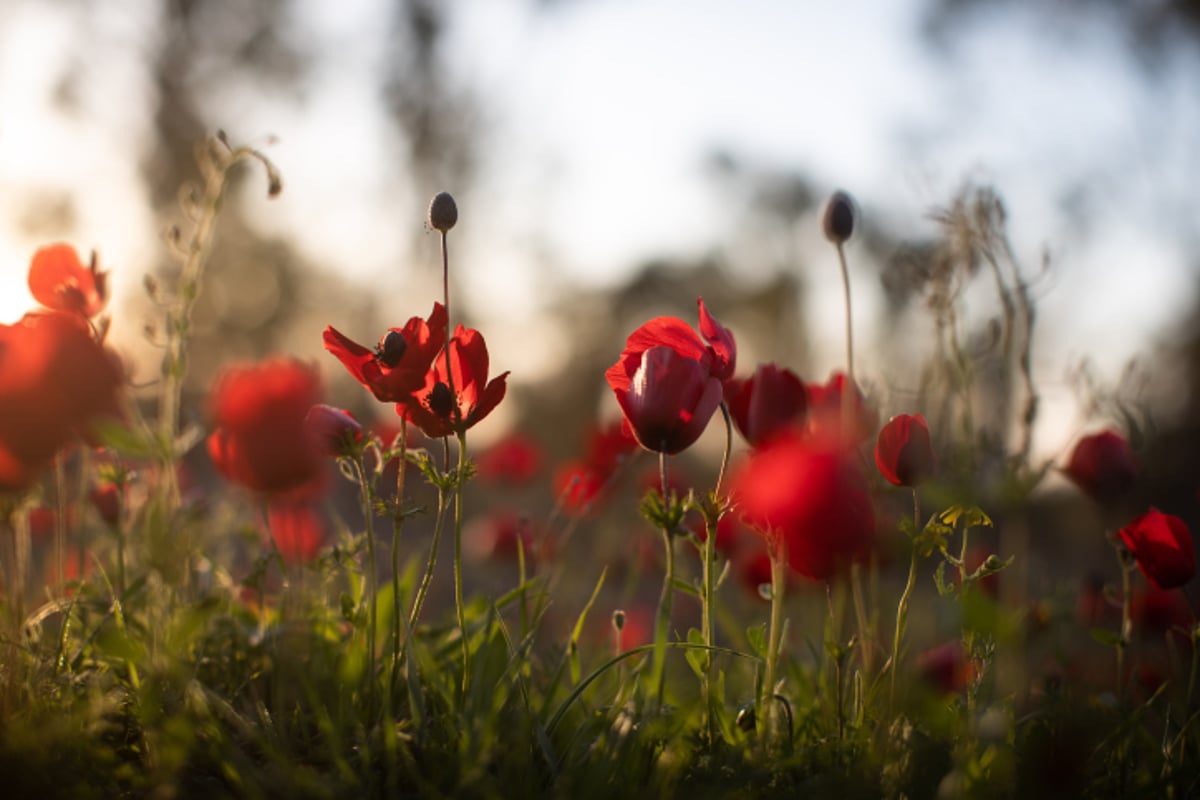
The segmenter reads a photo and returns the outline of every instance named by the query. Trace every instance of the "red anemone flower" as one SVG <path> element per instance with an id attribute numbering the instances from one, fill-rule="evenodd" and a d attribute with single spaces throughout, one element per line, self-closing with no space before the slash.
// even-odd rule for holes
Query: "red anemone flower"
<path id="1" fill-rule="evenodd" d="M 633 373 L 623 372 L 631 364 L 624 359 L 606 374 L 631 430 L 641 445 L 651 451 L 669 454 L 676 454 L 694 443 L 703 432 L 722 400 L 722 383 L 706 371 L 699 361 L 681 356 L 670 347 L 656 346 L 642 352 Z"/>
<path id="2" fill-rule="evenodd" d="M 435 303 L 428 320 L 413 316 L 402 328 L 391 328 L 383 335 L 375 349 L 370 349 L 351 340 L 331 326 L 327 327 L 323 334 L 324 347 L 341 361 L 348 371 L 381 402 L 402 403 L 423 386 L 427 375 L 444 342 L 447 319 L 445 308 L 439 303 Z"/>
<path id="3" fill-rule="evenodd" d="M 892 418 L 879 433 L 875 450 L 875 462 L 880 472 L 886 480 L 896 486 L 913 487 L 932 474 L 936 467 L 936 458 L 932 448 L 929 429 L 922 415 L 899 415 Z"/>
<path id="4" fill-rule="evenodd" d="M 209 399 L 211 413 L 217 428 L 208 440 L 208 450 L 217 469 L 228 479 L 252 490 L 271 493 L 283 492 L 311 484 L 322 475 L 324 468 L 322 445 L 305 425 L 306 416 L 320 398 L 321 386 L 314 366 L 288 358 L 277 358 L 253 365 L 229 368 L 220 376 Z"/>
<path id="5" fill-rule="evenodd" d="M 535 477 L 541 468 L 544 457 L 542 449 L 532 438 L 517 432 L 512 432 L 490 446 L 476 458 L 478 476 L 483 482 L 517 485 L 525 483 Z"/>
<path id="6" fill-rule="evenodd" d="M 306 432 L 319 443 L 326 454 L 333 456 L 350 456 L 360 449 L 364 436 L 362 425 L 349 411 L 324 404 L 315 404 L 307 413 L 305 419 Z"/>
<path id="7" fill-rule="evenodd" d="M 848 380 L 844 373 L 834 372 L 826 384 L 808 384 L 808 428 L 816 435 L 848 438 L 852 444 L 860 443 L 872 435 L 878 427 L 878 413 L 870 407 L 856 385 L 850 384 L 848 389 L 853 392 L 849 402 L 849 419 L 843 422 L 844 406 L 844 395 L 847 390 Z"/>
<path id="8" fill-rule="evenodd" d="M 725 399 L 736 427 L 750 445 L 758 446 L 773 435 L 804 418 L 807 406 L 807 393 L 803 382 L 790 370 L 778 368 L 774 363 L 760 365 L 749 379 L 728 381 L 725 385 Z"/>
<path id="9" fill-rule="evenodd" d="M 286 564 L 300 564 L 312 561 L 317 555 L 327 536 L 325 522 L 321 515 L 309 502 L 286 499 L 274 499 L 268 505 L 267 519 L 268 533 L 280 556 Z"/>
<path id="10" fill-rule="evenodd" d="M 121 389 L 124 379 L 122 367 L 116 357 L 93 339 L 87 322 L 77 315 L 60 312 L 29 313 L 14 325 L 0 325 L 0 490 L 20 490 L 28 487 L 61 447 L 78 436 L 88 436 L 95 422 L 104 418 L 121 418 Z"/>
<path id="11" fill-rule="evenodd" d="M 615 391 L 617 387 L 613 380 L 627 384 L 629 378 L 638 368 L 643 353 L 654 347 L 668 347 L 682 358 L 698 362 L 705 373 L 723 382 L 732 379 L 736 364 L 736 345 L 732 334 L 709 314 L 702 299 L 698 299 L 700 336 L 690 325 L 677 317 L 663 316 L 655 318 L 644 324 L 629 335 L 619 361 L 606 372 Z"/>
<path id="12" fill-rule="evenodd" d="M 1140 569 L 1149 582 L 1160 589 L 1169 589 L 1184 585 L 1194 577 L 1196 566 L 1192 537 L 1187 524 L 1179 517 L 1163 513 L 1152 507 L 1147 513 L 1139 517 L 1120 530 L 1119 534 L 1123 542 L 1133 555 Z"/>
<path id="13" fill-rule="evenodd" d="M 1109 503 L 1128 493 L 1134 486 L 1140 470 L 1128 441 L 1116 430 L 1106 430 L 1080 439 L 1074 448 L 1064 469 L 1065 474 L 1086 494 L 1099 504 Z"/>
<path id="14" fill-rule="evenodd" d="M 445 355 L 438 356 L 423 381 L 423 387 L 397 404 L 396 410 L 433 439 L 466 431 L 487 416 L 505 397 L 507 371 L 488 382 L 489 359 L 486 343 L 479 331 L 458 325 L 449 344 L 450 373 L 448 375 Z"/>
<path id="15" fill-rule="evenodd" d="M 773 439 L 752 454 L 736 469 L 731 481 L 732 493 L 746 523 L 766 537 L 770 547 L 783 546 L 789 566 L 810 578 L 826 579 L 845 563 L 863 556 L 874 534 L 874 515 L 865 480 L 852 451 L 841 445 L 841 440 L 807 436 L 789 431 Z"/>
<path id="16" fill-rule="evenodd" d="M 107 298 L 107 273 L 98 271 L 98 264 L 94 253 L 88 268 L 82 264 L 74 247 L 64 242 L 41 247 L 33 256 L 28 276 L 28 284 L 33 297 L 44 306 L 51 309 L 79 314 L 89 318 L 95 316 L 103 307 Z"/>

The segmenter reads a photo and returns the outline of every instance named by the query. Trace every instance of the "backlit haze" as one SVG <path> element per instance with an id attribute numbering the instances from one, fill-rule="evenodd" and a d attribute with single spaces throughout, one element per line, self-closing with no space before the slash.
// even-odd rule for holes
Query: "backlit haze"
<path id="1" fill-rule="evenodd" d="M 1088 354 L 1110 378 L 1133 356 L 1151 357 L 1194 300 L 1200 107 L 1190 81 L 1200 70 L 1196 48 L 1187 42 L 1166 50 L 1152 73 L 1139 64 L 1122 25 L 1100 12 L 1057 25 L 1018 10 L 976 14 L 935 44 L 922 36 L 919 3 L 667 2 L 584 1 L 543 4 L 473 0 L 452 4 L 447 85 L 466 87 L 481 101 L 479 182 L 460 201 L 457 258 L 462 300 L 488 335 L 493 364 L 512 369 L 516 383 L 554 369 L 556 335 L 535 312 L 572 286 L 615 286 L 648 257 L 698 257 L 732 240 L 737 198 L 722 196 L 706 165 L 714 150 L 733 153 L 750 168 L 791 170 L 809 176 L 822 191 L 845 187 L 874 222 L 913 240 L 933 231 L 926 214 L 968 181 L 993 185 L 1006 200 L 1017 255 L 1032 268 L 1048 250 L 1055 269 L 1034 287 L 1038 303 L 1038 374 L 1047 398 L 1040 447 L 1052 452 L 1079 428 L 1064 376 L 1067 366 Z M 33 304 L 24 283 L 29 257 L 41 242 L 62 239 L 99 252 L 115 278 L 114 336 L 118 343 L 138 337 L 142 320 L 121 318 L 121 301 L 153 268 L 161 222 L 149 208 L 137 169 L 150 135 L 153 100 L 143 45 L 162 24 L 156 2 L 121 2 L 80 14 L 73 4 L 9 0 L 0 13 L 0 321 L 13 321 Z M 295 240 L 315 264 L 377 286 L 400 287 L 412 273 L 427 281 L 437 268 L 434 237 L 410 250 L 424 218 L 392 189 L 408 177 L 390 160 L 373 80 L 387 49 L 386 3 L 311 1 L 297 4 L 285 36 L 302 43 L 313 68 L 303 97 L 273 95 L 252 84 L 209 87 L 208 108 L 234 141 L 260 143 L 284 175 L 285 193 L 268 203 L 261 174 L 244 181 L 253 226 Z M 841 285 L 831 250 L 825 271 L 805 275 L 819 378 L 842 362 Z M 850 247 L 862 370 L 881 369 L 871 355 L 879 279 Z M 820 253 L 816 217 L 794 231 L 798 244 Z M 73 213 L 64 221 L 47 209 L 63 191 L 73 198 Z M 64 88 L 64 69 L 84 59 L 84 79 Z M 729 262 L 751 281 L 766 278 L 754 263 L 737 264 L 735 252 Z M 399 321 L 429 306 L 399 297 Z M 55 100 L 67 88 L 74 94 L 70 112 Z"/>

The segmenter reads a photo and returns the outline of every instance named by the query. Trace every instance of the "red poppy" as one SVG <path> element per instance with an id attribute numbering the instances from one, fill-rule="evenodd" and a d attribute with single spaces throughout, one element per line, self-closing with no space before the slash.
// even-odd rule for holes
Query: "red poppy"
<path id="1" fill-rule="evenodd" d="M 321 446 L 327 455 L 336 456 L 352 455 L 363 441 L 363 431 L 362 426 L 349 411 L 324 404 L 316 404 L 306 413 L 305 422 L 307 434 L 315 439 Z"/>
<path id="2" fill-rule="evenodd" d="M 913 487 L 931 475 L 936 470 L 936 458 L 932 448 L 929 429 L 922 415 L 899 415 L 892 418 L 880 431 L 875 449 L 875 461 L 878 469 L 886 480 L 896 486 Z"/>
<path id="3" fill-rule="evenodd" d="M 722 400 L 722 383 L 705 369 L 701 362 L 680 355 L 669 346 L 656 346 L 640 352 L 636 364 L 624 358 L 608 371 L 607 377 L 632 432 L 642 446 L 651 451 L 670 454 L 678 453 L 695 442 L 703 432 Z M 633 372 L 625 372 L 632 365 Z"/>
<path id="4" fill-rule="evenodd" d="M 585 457 L 587 464 L 600 474 L 607 477 L 623 464 L 627 457 L 638 450 L 638 442 L 623 419 L 618 419 L 592 430 L 588 435 L 585 450 Z"/>
<path id="5" fill-rule="evenodd" d="M 314 560 L 326 538 L 325 521 L 310 503 L 276 499 L 268 505 L 267 520 L 270 536 L 283 561 L 288 564 L 301 564 Z"/>
<path id="6" fill-rule="evenodd" d="M 834 372 L 826 384 L 807 384 L 808 406 L 807 418 L 810 432 L 825 437 L 848 437 L 853 444 L 860 443 L 872 435 L 878 427 L 878 413 L 870 407 L 856 385 L 850 385 L 853 392 L 849 402 L 850 419 L 843 423 L 844 401 L 843 397 L 847 389 L 848 379 L 844 373 Z"/>
<path id="7" fill-rule="evenodd" d="M 445 308 L 439 303 L 435 303 L 428 320 L 417 317 L 410 318 L 403 328 L 391 328 L 381 338 L 378 345 L 372 350 L 351 340 L 331 326 L 327 327 L 323 334 L 324 347 L 341 361 L 348 371 L 381 402 L 402 403 L 413 393 L 421 389 L 435 358 L 441 350 L 444 342 L 447 319 Z"/>
<path id="8" fill-rule="evenodd" d="M 1073 450 L 1064 469 L 1065 474 L 1086 494 L 1098 503 L 1105 504 L 1126 494 L 1133 488 L 1139 473 L 1139 467 L 1128 441 L 1119 433 L 1114 430 L 1108 430 L 1081 438 Z"/>
<path id="9" fill-rule="evenodd" d="M 122 490 L 120 486 L 110 481 L 103 481 L 89 491 L 89 500 L 98 513 L 101 519 L 111 528 L 116 528 L 119 523 Z"/>
<path id="10" fill-rule="evenodd" d="M 28 487 L 60 448 L 76 437 L 87 436 L 99 418 L 121 418 L 122 367 L 113 355 L 93 339 L 86 321 L 75 315 L 58 312 L 30 313 L 13 325 L 0 325 L 0 490 L 20 490 Z"/>
<path id="11" fill-rule="evenodd" d="M 865 479 L 852 452 L 843 447 L 835 440 L 789 432 L 777 437 L 752 454 L 736 469 L 731 482 L 733 496 L 747 524 L 766 537 L 769 545 L 783 544 L 789 564 L 798 572 L 814 579 L 827 579 L 844 563 L 861 557 L 874 536 L 874 516 Z"/>
<path id="12" fill-rule="evenodd" d="M 399 403 L 396 410 L 417 426 L 429 437 L 438 438 L 465 431 L 487 416 L 505 397 L 507 371 L 488 382 L 489 358 L 486 343 L 479 331 L 458 325 L 449 344 L 450 374 L 447 373 L 447 360 L 443 354 L 434 359 L 432 368 L 424 377 L 422 387 Z"/>
<path id="13" fill-rule="evenodd" d="M 564 510 L 576 516 L 587 512 L 594 505 L 606 483 L 606 478 L 583 460 L 573 460 L 564 464 L 556 471 L 554 479 L 554 491 Z"/>
<path id="14" fill-rule="evenodd" d="M 803 419 L 807 408 L 807 392 L 802 381 L 790 370 L 778 368 L 775 364 L 761 364 L 751 378 L 726 382 L 724 392 L 726 402 L 736 427 L 750 445 L 758 446 L 771 436 Z"/>
<path id="15" fill-rule="evenodd" d="M 1119 531 L 1122 541 L 1134 556 L 1140 569 L 1150 583 L 1162 590 L 1181 586 L 1191 580 L 1195 573 L 1195 555 L 1190 530 L 1181 518 L 1152 509 Z"/>
<path id="16" fill-rule="evenodd" d="M 955 640 L 925 651 L 917 656 L 917 667 L 923 679 L 943 693 L 952 694 L 962 690 L 966 687 L 975 674 L 974 665 L 967 659 L 962 643 Z"/>
<path id="17" fill-rule="evenodd" d="M 254 365 L 230 368 L 220 376 L 208 401 L 216 427 L 208 442 L 209 453 L 218 470 L 228 479 L 255 491 L 281 492 L 305 486 L 321 476 L 324 468 L 321 444 L 308 431 L 305 425 L 306 414 L 320 399 L 321 387 L 315 367 L 289 358 L 277 358 Z"/>
<path id="18" fill-rule="evenodd" d="M 525 483 L 532 479 L 541 468 L 544 456 L 541 447 L 529 437 L 514 431 L 491 445 L 476 458 L 477 474 L 482 481 L 496 483 L 506 483 L 512 485 Z"/>
<path id="19" fill-rule="evenodd" d="M 605 373 L 614 391 L 627 388 L 633 374 L 639 369 L 644 352 L 657 347 L 666 347 L 674 351 L 680 358 L 697 362 L 705 374 L 723 382 L 732 378 L 736 363 L 736 345 L 731 333 L 710 316 L 702 299 L 698 299 L 701 336 L 687 323 L 676 317 L 663 316 L 652 319 L 630 334 L 618 362 Z"/>
<path id="20" fill-rule="evenodd" d="M 74 247 L 63 242 L 39 248 L 33 256 L 28 276 L 28 284 L 34 298 L 45 307 L 55 310 L 76 313 L 89 318 L 96 315 L 103 307 L 107 298 L 107 273 L 98 271 L 98 264 L 94 253 L 89 268 L 82 264 Z"/>
<path id="21" fill-rule="evenodd" d="M 1151 586 L 1145 591 L 1133 593 L 1131 599 L 1131 610 L 1137 632 L 1158 635 L 1171 630 L 1189 631 L 1195 619 L 1185 593 L 1162 589 Z"/>

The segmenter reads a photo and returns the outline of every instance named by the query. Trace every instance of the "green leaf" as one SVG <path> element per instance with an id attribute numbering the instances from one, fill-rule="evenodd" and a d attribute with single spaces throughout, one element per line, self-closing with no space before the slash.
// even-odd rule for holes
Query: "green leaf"
<path id="1" fill-rule="evenodd" d="M 953 584 L 947 585 L 944 579 L 945 566 L 947 562 L 941 561 L 935 570 L 934 577 L 935 585 L 940 596 L 947 596 L 953 593 L 956 588 Z"/>
<path id="2" fill-rule="evenodd" d="M 765 622 L 747 628 L 746 634 L 748 642 L 753 652 L 761 658 L 765 658 L 767 650 L 767 625 Z"/>
<path id="3" fill-rule="evenodd" d="M 124 456 L 147 459 L 160 457 L 160 449 L 158 439 L 144 428 L 130 428 L 119 422 L 108 420 L 96 422 L 93 431 L 104 446 Z"/>
<path id="4" fill-rule="evenodd" d="M 1122 646 L 1121 636 L 1118 632 L 1102 628 L 1091 628 L 1090 634 L 1093 640 L 1101 644 L 1112 647 L 1117 648 Z"/>
<path id="5" fill-rule="evenodd" d="M 695 586 L 685 581 L 678 579 L 674 579 L 671 584 L 675 590 L 698 598 L 702 596 L 701 590 Z"/>
<path id="6" fill-rule="evenodd" d="M 607 569 L 606 566 L 602 571 L 590 597 L 576 620 L 568 646 L 568 650 L 570 674 L 572 683 L 578 683 L 581 673 L 578 652 L 578 642 L 581 636 L 587 616 L 596 600 L 605 580 Z"/>
<path id="7" fill-rule="evenodd" d="M 943 522 L 954 527 L 970 528 L 975 527 L 992 527 L 992 521 L 982 510 L 975 506 L 967 507 L 956 505 L 948 508 L 941 513 L 940 517 Z"/>
<path id="8" fill-rule="evenodd" d="M 685 656 L 690 667 L 698 678 L 703 678 L 708 655 L 706 651 L 701 649 L 689 649 L 685 651 Z M 690 628 L 687 635 L 687 640 L 689 644 L 704 646 L 704 638 L 701 632 L 695 628 Z"/>

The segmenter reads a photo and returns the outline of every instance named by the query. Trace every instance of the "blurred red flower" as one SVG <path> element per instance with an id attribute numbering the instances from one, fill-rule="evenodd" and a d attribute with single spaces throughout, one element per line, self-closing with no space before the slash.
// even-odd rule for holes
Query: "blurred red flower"
<path id="1" fill-rule="evenodd" d="M 324 329 L 323 340 L 325 349 L 339 359 L 349 372 L 381 402 L 402 403 L 425 384 L 426 376 L 445 341 L 447 314 L 441 303 L 435 303 L 428 320 L 413 316 L 402 328 L 390 328 L 373 350 L 354 342 L 331 326 Z"/>
<path id="2" fill-rule="evenodd" d="M 772 363 L 759 365 L 753 376 L 747 379 L 728 381 L 724 388 L 725 399 L 736 427 L 750 445 L 758 446 L 771 436 L 803 419 L 807 408 L 807 392 L 801 379 L 788 369 L 781 369 Z"/>
<path id="3" fill-rule="evenodd" d="M 1173 629 L 1185 632 L 1189 631 L 1195 620 L 1187 599 L 1183 593 L 1172 590 L 1160 589 L 1152 586 L 1141 592 L 1134 592 L 1131 598 L 1131 611 L 1137 632 L 1148 634 L 1160 634 Z"/>
<path id="4" fill-rule="evenodd" d="M 478 477 L 485 482 L 515 484 L 525 483 L 534 478 L 541 468 L 544 457 L 541 447 L 531 438 L 518 432 L 512 432 L 485 449 L 476 459 Z"/>
<path id="5" fill-rule="evenodd" d="M 1149 582 L 1160 589 L 1171 589 L 1182 585 L 1191 580 L 1195 573 L 1195 556 L 1191 532 L 1183 519 L 1152 508 L 1119 531 L 1120 538 L 1133 555 L 1140 569 Z"/>
<path id="6" fill-rule="evenodd" d="M 310 503 L 285 499 L 274 499 L 269 503 L 267 515 L 268 533 L 281 557 L 288 564 L 300 564 L 310 562 L 315 558 L 326 538 L 325 520 Z"/>
<path id="7" fill-rule="evenodd" d="M 29 288 L 34 298 L 45 307 L 60 311 L 76 313 L 88 318 L 95 316 L 103 307 L 107 299 L 107 273 L 98 271 L 98 264 L 94 254 L 88 268 L 82 264 L 74 247 L 64 243 L 57 243 L 43 247 L 36 251 L 32 259 L 28 277 Z"/>
<path id="8" fill-rule="evenodd" d="M 29 313 L 14 325 L 0 325 L 0 490 L 20 490 L 28 487 L 59 450 L 72 439 L 90 434 L 93 425 L 102 418 L 121 418 L 123 371 L 116 357 L 93 339 L 87 322 L 77 315 L 59 312 Z"/>
<path id="9" fill-rule="evenodd" d="M 217 469 L 228 479 L 252 490 L 271 493 L 288 491 L 316 481 L 322 474 L 324 466 L 322 445 L 305 427 L 305 418 L 312 406 L 320 400 L 321 387 L 315 367 L 289 358 L 275 358 L 252 365 L 229 368 L 219 377 L 209 398 L 210 412 L 216 427 L 208 441 L 208 451 Z"/>
<path id="10" fill-rule="evenodd" d="M 951 694 L 963 690 L 975 674 L 974 665 L 967 659 L 962 643 L 957 639 L 925 651 L 917 656 L 917 668 L 923 679 L 942 693 Z"/>
<path id="11" fill-rule="evenodd" d="M 766 537 L 769 545 L 783 544 L 789 564 L 798 572 L 814 579 L 827 579 L 844 563 L 863 556 L 874 535 L 874 516 L 865 479 L 852 452 L 835 440 L 789 432 L 770 441 L 740 464 L 731 479 L 731 492 L 747 524 Z"/>
<path id="12" fill-rule="evenodd" d="M 848 379 L 844 373 L 834 372 L 825 384 L 807 384 L 808 406 L 807 416 L 810 433 L 825 437 L 846 437 L 855 445 L 869 438 L 878 428 L 878 412 L 868 405 L 863 395 L 856 385 L 849 386 L 853 393 L 849 401 L 851 418 L 843 425 L 844 400 Z"/>
<path id="13" fill-rule="evenodd" d="M 728 558 L 732 556 L 738 545 L 738 529 L 740 524 L 735 514 L 726 512 L 718 521 L 714 546 L 715 552 Z M 700 543 L 704 544 L 707 540 L 707 529 L 705 521 L 702 516 L 696 516 L 692 524 L 691 528 Z"/>
<path id="14" fill-rule="evenodd" d="M 489 358 L 486 343 L 479 331 L 458 325 L 449 344 L 450 373 L 447 373 L 447 360 L 443 354 L 435 359 L 420 388 L 397 405 L 397 412 L 402 414 L 432 439 L 466 431 L 487 416 L 505 397 L 507 371 L 488 382 Z"/>
<path id="15" fill-rule="evenodd" d="M 1074 448 L 1064 469 L 1065 474 L 1086 494 L 1099 504 L 1108 504 L 1129 492 L 1134 486 L 1140 470 L 1128 441 L 1113 429 L 1080 438 Z"/>
<path id="16" fill-rule="evenodd" d="M 606 478 L 614 472 L 626 459 L 631 454 L 638 450 L 638 442 L 623 418 L 595 428 L 588 435 L 585 450 L 585 458 L 588 465 Z"/>
<path id="17" fill-rule="evenodd" d="M 122 493 L 122 488 L 112 481 L 102 481 L 91 489 L 88 496 L 91 503 L 98 513 L 101 519 L 111 528 L 115 528 L 119 525 Z"/>
<path id="18" fill-rule="evenodd" d="M 875 462 L 882 476 L 889 482 L 897 486 L 913 487 L 931 475 L 936 470 L 936 457 L 933 451 L 927 423 L 922 415 L 899 415 L 892 418 L 880 431 L 875 448 Z"/>

